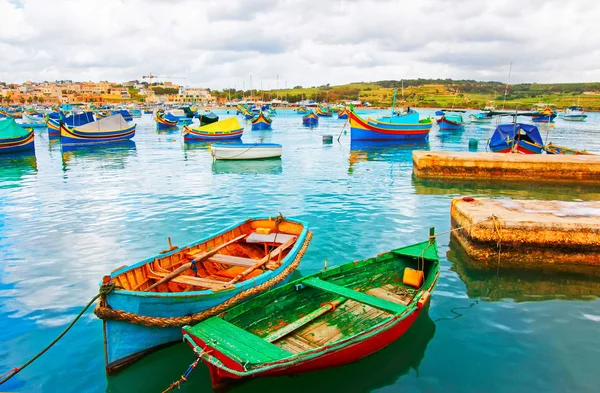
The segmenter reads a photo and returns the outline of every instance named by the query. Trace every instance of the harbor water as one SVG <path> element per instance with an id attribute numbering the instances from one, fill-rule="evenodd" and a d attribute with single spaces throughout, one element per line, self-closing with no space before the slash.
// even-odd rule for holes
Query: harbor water
<path id="1" fill-rule="evenodd" d="M 461 195 L 576 201 L 600 199 L 600 187 L 527 183 L 497 183 L 425 181 L 412 178 L 412 150 L 468 151 L 471 138 L 479 142 L 473 148 L 484 151 L 495 125 L 467 124 L 464 131 L 441 132 L 434 124 L 428 143 L 409 145 L 369 142 L 351 143 L 347 121 L 321 117 L 317 127 L 307 128 L 293 111 L 279 110 L 271 131 L 252 131 L 247 123 L 242 142 L 266 142 L 283 144 L 282 160 L 239 162 L 213 162 L 206 144 L 185 144 L 179 131 L 157 131 L 150 115 L 134 120 L 139 126 L 131 143 L 66 151 L 43 130 L 36 131 L 36 156 L 0 157 L 0 374 L 21 365 L 51 341 L 96 293 L 102 276 L 119 267 L 144 259 L 168 247 L 168 236 L 176 246 L 187 244 L 250 216 L 283 214 L 305 220 L 315 235 L 294 278 L 332 266 L 425 240 L 432 225 L 439 234 L 450 229 L 450 200 Z M 354 364 L 304 375 L 253 380 L 230 387 L 232 392 L 333 392 L 598 392 L 600 376 L 596 369 L 600 358 L 600 278 L 575 273 L 513 272 L 502 268 L 501 254 L 496 269 L 484 272 L 474 268 L 447 233 L 438 238 L 442 272 L 427 315 L 422 315 L 405 336 L 387 348 Z M 181 376 L 196 356 L 183 342 L 153 353 L 114 376 L 105 376 L 102 325 L 90 309 L 66 336 L 37 361 L 1 387 L 1 391 L 36 392 L 160 392 Z M 556 121 L 554 126 L 539 126 L 544 141 L 600 153 L 600 115 L 592 112 L 585 123 Z M 206 367 L 200 363 L 181 392 L 210 391 L 210 381 Z M 323 144 L 323 135 L 333 135 L 333 143 Z M 384 111 L 358 112 L 374 116 Z M 223 119 L 226 110 L 215 111 Z"/>

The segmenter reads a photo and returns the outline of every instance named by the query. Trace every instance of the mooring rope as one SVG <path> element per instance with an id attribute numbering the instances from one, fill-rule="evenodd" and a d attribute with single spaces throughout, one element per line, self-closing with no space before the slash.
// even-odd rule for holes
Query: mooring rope
<path id="1" fill-rule="evenodd" d="M 205 349 L 198 353 L 198 357 L 195 361 L 191 363 L 187 370 L 183 373 L 179 379 L 171 384 L 168 388 L 162 391 L 162 393 L 166 393 L 176 388 L 180 389 L 183 383 L 187 382 L 188 378 L 191 373 L 196 367 L 204 354 L 211 352 Z"/>
<path id="2" fill-rule="evenodd" d="M 37 354 L 30 359 L 20 367 L 13 367 L 13 369 L 1 375 L 0 385 L 2 385 L 36 360 L 53 346 L 66 334 L 88 309 L 98 298 L 105 296 L 117 287 L 113 281 L 101 285 L 99 293 L 95 295 L 64 330 L 49 344 Z"/>

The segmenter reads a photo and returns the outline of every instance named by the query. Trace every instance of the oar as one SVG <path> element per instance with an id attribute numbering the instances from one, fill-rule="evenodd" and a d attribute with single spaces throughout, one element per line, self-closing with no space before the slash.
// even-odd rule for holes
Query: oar
<path id="1" fill-rule="evenodd" d="M 281 253 L 296 241 L 296 237 L 293 237 L 273 251 L 269 252 L 269 254 L 257 262 L 242 273 L 238 275 L 230 281 L 229 280 L 228 284 L 234 284 L 245 277 L 245 276 L 249 274 L 253 271 L 270 261 L 270 259 L 278 253 Z"/>
<path id="2" fill-rule="evenodd" d="M 164 283 L 169 281 L 178 276 L 185 271 L 192 267 L 194 263 L 202 262 L 207 259 L 211 257 L 227 246 L 236 242 L 242 239 L 247 236 L 247 234 L 243 234 L 221 245 L 210 251 L 204 253 L 194 258 L 191 262 L 184 264 L 146 289 L 146 291 L 149 291 Z"/>
<path id="3" fill-rule="evenodd" d="M 330 302 L 324 303 L 321 307 L 314 311 L 297 320 L 278 330 L 268 335 L 264 340 L 270 342 L 274 342 L 295 331 L 316 319 L 322 315 L 334 310 L 336 308 L 342 303 L 346 301 L 348 298 L 340 297 Z"/>

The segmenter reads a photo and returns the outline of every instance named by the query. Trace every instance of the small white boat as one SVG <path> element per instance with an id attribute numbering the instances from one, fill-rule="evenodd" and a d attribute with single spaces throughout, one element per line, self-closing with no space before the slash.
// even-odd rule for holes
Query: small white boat
<path id="1" fill-rule="evenodd" d="M 570 121 L 585 121 L 587 117 L 587 116 L 584 112 L 583 108 L 580 106 L 572 106 L 565 109 L 565 113 L 563 117 L 563 120 Z"/>
<path id="2" fill-rule="evenodd" d="M 211 154 L 215 160 L 247 160 L 258 159 L 279 158 L 282 154 L 282 146 L 279 144 L 261 143 L 247 144 L 240 143 L 242 144 L 215 144 L 211 145 Z"/>

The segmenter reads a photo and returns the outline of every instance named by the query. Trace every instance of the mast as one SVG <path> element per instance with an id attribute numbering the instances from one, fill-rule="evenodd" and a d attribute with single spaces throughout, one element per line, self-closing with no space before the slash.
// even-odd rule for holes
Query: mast
<path id="1" fill-rule="evenodd" d="M 278 93 L 278 89 L 279 75 L 277 74 L 276 90 L 276 99 L 279 99 Z"/>
<path id="2" fill-rule="evenodd" d="M 505 103 L 508 90 L 509 84 L 510 75 L 512 70 L 512 60 L 510 64 L 509 71 L 507 81 L 505 89 L 504 98 L 502 109 L 503 111 L 505 107 Z"/>
<path id="3" fill-rule="evenodd" d="M 391 111 L 391 116 L 395 115 L 394 114 L 396 99 L 396 97 L 397 89 L 394 89 L 393 99 Z"/>

